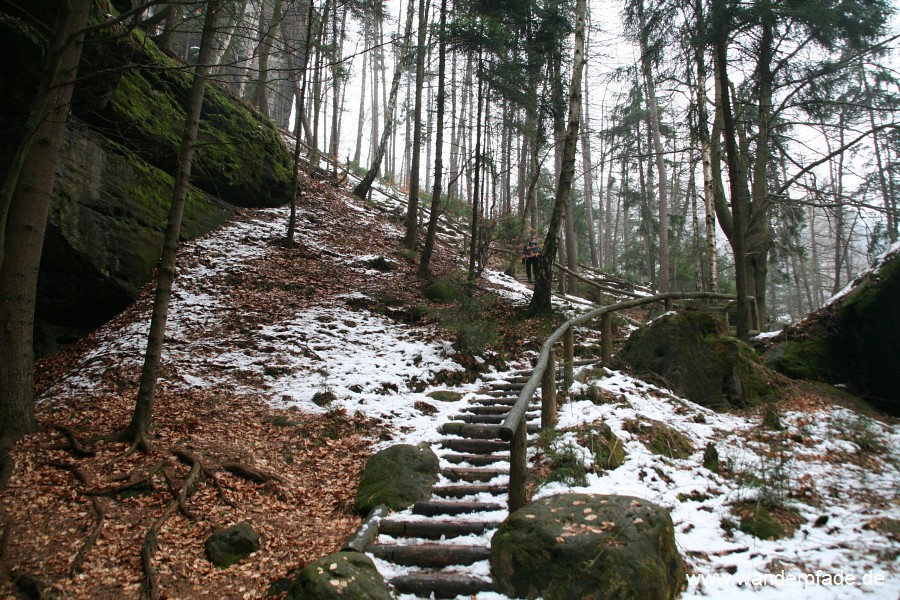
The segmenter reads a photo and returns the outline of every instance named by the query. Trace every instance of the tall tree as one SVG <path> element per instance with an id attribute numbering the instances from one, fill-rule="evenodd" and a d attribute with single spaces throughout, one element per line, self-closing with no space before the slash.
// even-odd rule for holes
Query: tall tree
<path id="1" fill-rule="evenodd" d="M 537 268 L 536 281 L 533 295 L 527 310 L 528 314 L 538 314 L 550 311 L 552 307 L 551 298 L 552 274 L 553 259 L 556 253 L 557 239 L 571 191 L 581 112 L 581 82 L 584 63 L 584 40 L 586 0 L 577 0 L 576 5 L 575 47 L 573 61 L 572 78 L 569 90 L 569 113 L 560 174 L 555 197 L 553 210 L 544 244 L 544 249 Z"/>
<path id="2" fill-rule="evenodd" d="M 132 448 L 146 450 L 150 448 L 149 435 L 169 306 L 174 279 L 177 253 L 183 213 L 191 174 L 192 160 L 197 141 L 200 118 L 208 77 L 212 68 L 210 61 L 212 56 L 215 19 L 223 0 L 208 0 L 199 57 L 195 68 L 182 140 L 178 158 L 178 169 L 163 244 L 163 249 L 156 281 L 156 288 L 147 346 L 135 408 L 130 424 L 122 433 L 122 437 L 133 444 Z"/>
<path id="3" fill-rule="evenodd" d="M 385 119 L 380 141 L 368 170 L 360 182 L 353 190 L 353 194 L 361 198 L 365 198 L 369 191 L 377 175 L 386 151 L 388 141 L 393 130 L 395 109 L 401 77 L 406 68 L 410 46 L 415 4 L 415 0 L 409 0 L 405 29 L 398 60 L 392 82 L 390 95 L 384 118 Z"/>
<path id="4" fill-rule="evenodd" d="M 419 16 L 416 61 L 415 95 L 413 115 L 414 122 L 412 143 L 407 146 L 411 154 L 410 161 L 408 202 L 407 207 L 405 243 L 406 247 L 411 249 L 415 247 L 417 241 L 420 167 L 421 155 L 422 127 L 422 100 L 425 76 L 426 39 L 428 20 L 428 3 L 424 0 L 419 0 Z"/>
<path id="5" fill-rule="evenodd" d="M 433 252 L 438 218 L 440 214 L 441 204 L 443 164 L 443 138 L 445 103 L 446 87 L 445 81 L 446 63 L 446 36 L 447 0 L 441 0 L 439 33 L 438 86 L 436 101 L 437 107 L 437 115 L 435 149 L 434 180 L 428 227 L 418 269 L 418 277 L 425 279 L 430 278 L 430 262 Z"/>
<path id="6" fill-rule="evenodd" d="M 42 49 L 40 77 L 35 93 L 29 100 L 28 113 L 5 171 L 0 199 L 0 451 L 35 429 L 34 406 L 34 375 L 33 334 L 36 288 L 44 235 L 58 159 L 81 55 L 85 30 L 93 0 L 58 0 L 50 4 L 24 9 L 7 2 L 1 9 L 4 23 L 28 23 L 31 16 L 38 15 L 37 22 L 47 26 L 48 38 L 40 29 L 1 33 L 9 39 L 31 37 Z"/>

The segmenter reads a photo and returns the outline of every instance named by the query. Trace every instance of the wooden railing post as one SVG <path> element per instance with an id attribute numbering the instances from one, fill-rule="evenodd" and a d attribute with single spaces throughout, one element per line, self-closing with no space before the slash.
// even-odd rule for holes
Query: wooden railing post
<path id="1" fill-rule="evenodd" d="M 611 361 L 612 349 L 612 336 L 611 313 L 605 313 L 600 316 L 601 322 L 601 359 L 604 366 L 609 366 Z"/>
<path id="2" fill-rule="evenodd" d="M 512 513 L 525 505 L 525 488 L 527 441 L 527 430 L 526 423 L 523 417 L 510 444 L 510 474 L 508 498 L 509 512 Z"/>
<path id="3" fill-rule="evenodd" d="M 574 382 L 574 332 L 571 326 L 566 331 L 563 338 L 564 348 L 564 380 L 563 384 L 564 390 L 568 391 Z"/>
<path id="4" fill-rule="evenodd" d="M 553 429 L 556 421 L 556 353 L 555 349 L 550 348 L 547 366 L 543 374 L 541 384 L 542 405 L 541 412 L 541 430 Z"/>

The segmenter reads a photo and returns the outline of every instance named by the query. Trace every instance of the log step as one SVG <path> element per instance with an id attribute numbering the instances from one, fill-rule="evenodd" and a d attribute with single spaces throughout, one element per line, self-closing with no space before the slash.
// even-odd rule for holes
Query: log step
<path id="1" fill-rule="evenodd" d="M 488 396 L 490 398 L 477 398 L 473 399 L 473 402 L 479 402 L 483 403 L 488 402 L 494 404 L 496 404 L 498 400 L 512 400 L 513 402 L 518 398 L 518 394 L 510 391 L 496 390 L 490 390 L 482 393 L 484 396 Z"/>
<path id="2" fill-rule="evenodd" d="M 443 475 L 452 481 L 487 482 L 498 476 L 505 475 L 509 473 L 508 469 L 499 469 L 495 468 L 489 469 L 483 469 L 456 467 L 442 469 Z"/>
<path id="3" fill-rule="evenodd" d="M 378 544 L 370 546 L 369 551 L 377 557 L 400 565 L 439 568 L 454 565 L 467 565 L 490 558 L 490 548 L 481 546 L 456 545 L 446 544 L 427 543 L 414 545 L 387 545 Z"/>
<path id="4" fill-rule="evenodd" d="M 445 435 L 455 435 L 466 438 L 473 439 L 499 439 L 500 424 L 502 420 L 495 424 L 477 424 L 449 422 L 440 427 L 439 432 Z M 528 433 L 536 433 L 541 430 L 539 424 L 527 424 Z"/>
<path id="5" fill-rule="evenodd" d="M 442 459 L 454 464 L 467 463 L 476 466 L 484 466 L 499 463 L 509 464 L 509 456 L 490 454 L 445 454 Z"/>
<path id="6" fill-rule="evenodd" d="M 517 401 L 517 397 L 493 397 L 491 398 L 475 398 L 472 402 L 484 406 L 513 406 Z"/>
<path id="7" fill-rule="evenodd" d="M 458 485 L 453 485 L 433 486 L 432 491 L 434 496 L 450 498 L 458 498 L 481 493 L 485 493 L 493 495 L 499 495 L 508 493 L 508 485 L 504 484 L 462 484 Z"/>
<path id="8" fill-rule="evenodd" d="M 517 383 L 505 382 L 500 383 L 495 383 L 491 385 L 491 391 L 521 391 L 525 386 L 525 382 Z"/>
<path id="9" fill-rule="evenodd" d="M 435 539 L 454 537 L 472 534 L 481 534 L 488 530 L 495 529 L 501 525 L 499 521 L 441 521 L 435 520 L 417 521 L 384 520 L 379 523 L 379 532 L 393 537 L 409 537 Z"/>
<path id="10" fill-rule="evenodd" d="M 430 500 L 428 501 L 419 501 L 414 504 L 412 510 L 413 514 L 428 516 L 447 515 L 453 515 L 495 511 L 502 510 L 502 506 L 498 504 L 478 502 L 468 502 L 438 501 Z"/>
<path id="11" fill-rule="evenodd" d="M 437 572 L 433 573 L 421 572 L 392 578 L 389 582 L 399 593 L 410 594 L 426 598 L 430 597 L 439 598 L 455 598 L 459 596 L 471 596 L 481 592 L 496 591 L 496 585 L 493 580 L 486 580 L 461 574 Z"/>
<path id="12" fill-rule="evenodd" d="M 478 415 L 501 415 L 505 416 L 510 410 L 510 406 L 504 405 L 473 405 L 461 409 L 463 412 Z"/>
<path id="13" fill-rule="evenodd" d="M 509 443 L 496 439 L 491 440 L 481 439 L 445 438 L 441 440 L 441 447 L 458 452 L 477 454 L 491 454 L 495 452 L 505 451 L 509 451 Z"/>
<path id="14" fill-rule="evenodd" d="M 456 435 L 462 437 L 471 439 L 492 440 L 499 439 L 500 425 L 459 423 L 447 422 L 439 428 L 439 433 L 446 435 Z"/>

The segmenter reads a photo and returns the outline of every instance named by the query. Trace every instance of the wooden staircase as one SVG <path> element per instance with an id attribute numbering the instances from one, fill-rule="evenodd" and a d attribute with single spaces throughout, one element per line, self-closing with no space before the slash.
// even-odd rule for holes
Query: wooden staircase
<path id="1" fill-rule="evenodd" d="M 450 421 L 441 426 L 440 431 L 444 436 L 433 448 L 441 460 L 442 469 L 440 481 L 434 486 L 431 499 L 415 503 L 411 509 L 382 520 L 379 525 L 379 537 L 367 552 L 390 564 L 388 581 L 400 593 L 426 598 L 452 598 L 496 590 L 489 568 L 490 548 L 489 535 L 507 515 L 509 444 L 498 439 L 499 425 L 527 380 L 529 371 L 515 373 L 509 380 L 495 382 Z M 533 403 L 526 416 L 530 433 L 537 432 L 540 413 L 539 403 Z"/>

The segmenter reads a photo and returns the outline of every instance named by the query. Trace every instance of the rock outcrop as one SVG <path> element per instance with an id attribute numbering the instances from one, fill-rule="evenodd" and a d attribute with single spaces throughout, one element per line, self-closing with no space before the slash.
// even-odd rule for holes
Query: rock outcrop
<path id="1" fill-rule="evenodd" d="M 791 377 L 818 380 L 833 384 L 848 384 L 851 390 L 867 399 L 877 408 L 895 416 L 900 413 L 900 340 L 900 243 L 878 260 L 871 270 L 857 278 L 845 293 L 798 324 L 785 329 L 775 340 L 776 344 L 765 356 L 767 364 Z"/>
<path id="2" fill-rule="evenodd" d="M 166 225 L 192 76 L 190 67 L 162 53 L 138 30 L 122 36 L 120 32 L 100 31 L 85 46 L 65 142 L 58 165 L 56 185 L 45 240 L 38 293 L 35 343 L 37 355 L 46 354 L 92 330 L 122 310 L 151 278 L 161 252 L 162 233 Z M 276 128 L 268 121 L 212 81 L 206 93 L 181 238 L 190 240 L 220 225 L 239 207 L 273 207 L 287 202 L 292 160 Z"/>

